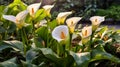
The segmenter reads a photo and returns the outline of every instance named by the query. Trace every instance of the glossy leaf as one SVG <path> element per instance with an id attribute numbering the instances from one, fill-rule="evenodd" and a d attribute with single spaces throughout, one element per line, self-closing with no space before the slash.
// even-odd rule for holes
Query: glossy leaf
<path id="1" fill-rule="evenodd" d="M 14 49 L 14 50 L 23 52 L 24 51 L 23 48 L 23 43 L 19 41 L 14 40 L 12 41 L 4 41 L 1 43 L 0 44 L 0 50 L 2 50 L 9 47 Z"/>
<path id="2" fill-rule="evenodd" d="M 45 42 L 46 44 L 48 37 L 48 31 L 47 27 L 41 27 L 37 29 L 36 32 L 37 33 L 40 38 L 41 36 L 41 40 L 42 38 Z"/>
<path id="3" fill-rule="evenodd" d="M 30 62 L 21 61 L 22 63 L 22 67 L 39 67 L 37 65 L 29 63 Z"/>
<path id="4" fill-rule="evenodd" d="M 48 22 L 48 27 L 49 25 L 51 29 L 53 29 L 57 26 L 57 22 L 58 21 L 54 20 L 50 22 Z"/>
<path id="5" fill-rule="evenodd" d="M 70 51 L 70 54 L 74 59 L 77 64 L 77 67 L 88 67 L 88 66 L 90 59 L 90 52 L 87 52 L 79 53 L 80 55 L 79 57 L 78 53 L 73 53 L 75 52 Z M 82 55 L 81 56 L 81 54 L 82 54 Z"/>
<path id="6" fill-rule="evenodd" d="M 35 51 L 39 52 L 43 52 L 41 53 L 47 58 L 59 65 L 61 64 L 60 61 L 60 57 L 56 54 L 49 48 L 37 48 L 39 49 L 35 49 Z"/>
<path id="7" fill-rule="evenodd" d="M 8 29 L 7 32 L 10 33 L 14 32 L 16 29 L 17 28 L 15 24 L 13 23 L 11 24 L 10 24 Z"/>
<path id="8" fill-rule="evenodd" d="M 16 63 L 16 58 L 13 58 L 11 59 L 0 63 L 0 67 L 18 67 Z"/>
<path id="9" fill-rule="evenodd" d="M 92 50 L 91 54 L 92 58 L 91 62 L 92 61 L 101 60 L 106 60 L 104 59 L 108 60 L 118 63 L 120 63 L 120 59 L 114 56 L 109 53 L 105 52 L 105 51 L 102 46 L 98 46 L 96 49 Z"/>
<path id="10" fill-rule="evenodd" d="M 34 58 L 36 57 L 37 53 L 35 51 L 31 50 L 29 50 L 28 52 L 27 50 L 26 57 L 26 61 L 30 63 L 31 63 Z"/>
<path id="11" fill-rule="evenodd" d="M 44 9 L 40 9 L 36 12 L 35 17 L 35 18 L 39 17 L 44 11 Z"/>

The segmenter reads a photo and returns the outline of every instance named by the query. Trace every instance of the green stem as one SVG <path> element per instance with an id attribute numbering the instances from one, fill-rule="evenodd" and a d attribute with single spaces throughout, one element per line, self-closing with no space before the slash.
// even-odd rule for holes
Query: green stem
<path id="1" fill-rule="evenodd" d="M 58 57 L 60 54 L 60 50 L 59 47 L 60 49 L 60 44 L 57 44 L 57 53 Z"/>
<path id="2" fill-rule="evenodd" d="M 33 36 L 33 39 L 36 47 L 37 47 L 36 43 L 35 32 L 34 22 L 34 18 L 32 21 L 32 25 L 33 29 L 32 30 L 33 34 L 32 32 Z"/>
<path id="3" fill-rule="evenodd" d="M 49 44 L 49 23 L 50 21 L 48 17 L 46 18 L 47 20 L 47 29 L 48 31 L 47 36 L 47 40 L 46 47 L 47 47 L 51 46 Z"/>
<path id="4" fill-rule="evenodd" d="M 23 30 L 25 41 L 25 42 L 28 46 L 28 39 L 24 28 Z"/>
<path id="5" fill-rule="evenodd" d="M 66 51 L 66 47 L 64 43 L 62 46 L 63 50 L 63 56 L 64 58 L 67 57 Z"/>
<path id="6" fill-rule="evenodd" d="M 21 34 L 23 45 L 24 51 L 24 55 L 26 55 L 26 47 L 25 40 L 24 36 L 23 29 L 21 29 Z"/>
<path id="7" fill-rule="evenodd" d="M 70 36 L 69 40 L 70 38 L 69 43 L 69 50 L 71 50 L 72 46 L 72 36 L 73 34 L 71 32 Z"/>
<path id="8" fill-rule="evenodd" d="M 92 41 L 93 43 L 94 32 L 96 31 L 93 31 L 91 36 L 90 39 L 90 44 L 88 49 L 90 50 L 94 47 L 91 46 L 93 46 Z"/>

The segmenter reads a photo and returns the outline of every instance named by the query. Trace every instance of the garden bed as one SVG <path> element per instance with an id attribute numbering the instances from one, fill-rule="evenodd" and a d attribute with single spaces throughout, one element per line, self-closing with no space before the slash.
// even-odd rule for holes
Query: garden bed
<path id="1" fill-rule="evenodd" d="M 99 26 L 102 24 L 112 24 L 107 20 L 105 20 L 105 17 L 101 16 L 91 16 L 88 21 L 80 20 L 83 18 L 81 17 L 71 17 L 73 16 L 69 17 L 73 12 L 72 11 L 62 12 L 58 13 L 57 16 L 53 16 L 50 11 L 56 5 L 49 5 L 41 6 L 41 2 L 28 5 L 26 5 L 20 0 L 13 0 L 15 1 L 6 6 L 0 6 L 0 57 L 0 67 L 102 67 L 114 67 L 112 66 L 119 67 L 120 65 L 120 30 L 117 30 L 113 28 L 108 28 L 108 26 Z M 85 26 L 81 26 L 77 28 L 76 27 L 78 22 L 83 24 Z"/>

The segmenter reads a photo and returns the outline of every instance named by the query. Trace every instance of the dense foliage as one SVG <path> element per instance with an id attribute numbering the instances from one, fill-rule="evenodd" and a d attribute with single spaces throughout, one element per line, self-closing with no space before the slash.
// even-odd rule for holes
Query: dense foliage
<path id="1" fill-rule="evenodd" d="M 0 6 L 0 67 L 99 67 L 103 66 L 110 67 L 117 66 L 119 67 L 120 63 L 120 30 L 116 30 L 113 28 L 109 29 L 107 26 L 103 27 L 99 27 L 100 23 L 102 23 L 105 19 L 105 17 L 101 16 L 94 16 L 90 18 L 90 20 L 92 24 L 89 26 L 84 26 L 86 27 L 79 26 L 76 28 L 77 23 L 83 18 L 81 17 L 72 17 L 68 18 L 72 13 L 72 11 L 66 12 L 60 12 L 57 16 L 56 18 L 53 18 L 52 14 L 50 14 L 50 10 L 56 5 L 46 5 L 40 8 L 41 3 L 36 3 L 28 5 L 27 5 L 20 0 L 13 0 L 15 1 L 6 6 Z"/>

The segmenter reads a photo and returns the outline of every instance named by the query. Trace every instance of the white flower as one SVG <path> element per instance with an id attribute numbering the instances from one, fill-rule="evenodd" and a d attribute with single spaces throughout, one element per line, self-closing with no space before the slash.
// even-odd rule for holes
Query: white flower
<path id="1" fill-rule="evenodd" d="M 55 39 L 59 42 L 66 39 L 69 33 L 68 28 L 66 25 L 59 25 L 61 26 L 57 26 L 52 32 L 52 37 Z"/>
<path id="2" fill-rule="evenodd" d="M 67 18 L 66 23 L 70 29 L 70 32 L 73 33 L 77 23 L 81 20 L 81 17 L 73 17 L 68 19 Z"/>
<path id="3" fill-rule="evenodd" d="M 18 28 L 22 28 L 22 27 L 24 24 L 24 20 L 28 13 L 28 12 L 29 11 L 25 10 L 19 13 L 15 16 L 11 15 L 3 15 L 3 18 L 10 21 L 14 22 L 17 26 Z"/>
<path id="4" fill-rule="evenodd" d="M 62 12 L 60 13 L 59 13 L 56 19 L 57 19 L 59 25 L 60 24 L 64 24 L 64 22 L 68 15 L 69 17 L 69 15 L 73 13 L 71 12 Z"/>
<path id="5" fill-rule="evenodd" d="M 98 25 L 105 20 L 105 17 L 99 16 L 94 16 L 90 18 L 90 22 L 91 21 L 93 25 Z"/>
<path id="6" fill-rule="evenodd" d="M 47 26 L 47 22 L 44 18 L 44 20 L 42 20 L 36 24 L 35 25 L 36 29 L 37 28 L 41 26 Z"/>
<path id="7" fill-rule="evenodd" d="M 36 4 L 32 4 L 27 7 L 27 9 L 32 17 L 34 17 L 35 14 L 39 8 L 41 4 L 42 3 L 34 3 Z"/>
<path id="8" fill-rule="evenodd" d="M 42 7 L 46 10 L 45 11 L 47 16 L 50 16 L 50 13 L 51 9 L 55 6 L 53 5 L 46 5 Z"/>
<path id="9" fill-rule="evenodd" d="M 82 29 L 82 33 L 81 34 L 82 38 L 84 38 L 89 37 L 92 33 L 92 26 L 87 26 L 89 27 L 85 27 Z"/>

